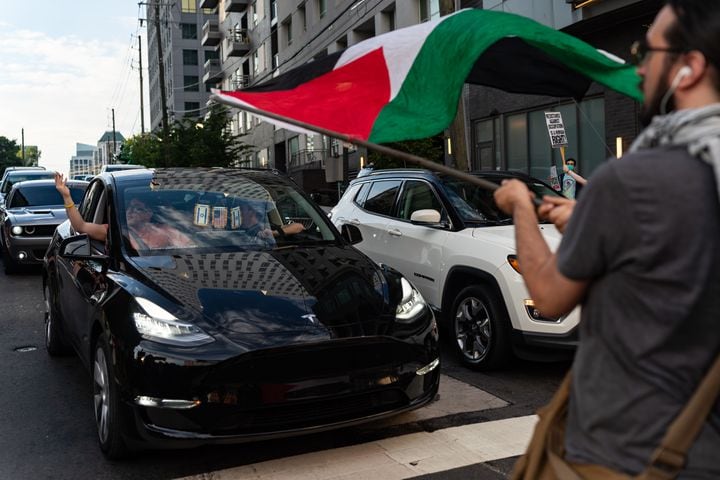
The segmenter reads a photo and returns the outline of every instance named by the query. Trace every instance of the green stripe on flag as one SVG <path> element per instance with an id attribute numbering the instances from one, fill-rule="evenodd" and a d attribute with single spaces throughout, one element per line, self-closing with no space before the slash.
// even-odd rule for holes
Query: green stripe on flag
<path id="1" fill-rule="evenodd" d="M 609 88 L 638 100 L 642 99 L 638 77 L 633 66 L 612 60 L 588 44 L 572 36 L 545 26 L 529 18 L 500 12 L 473 9 L 462 11 L 444 18 L 428 36 L 407 75 L 396 97 L 382 109 L 373 126 L 369 141 L 380 143 L 429 137 L 438 133 L 448 126 L 454 118 L 463 84 L 476 61 L 484 51 L 500 39 L 510 36 L 518 37 L 545 52 L 568 67 Z"/>

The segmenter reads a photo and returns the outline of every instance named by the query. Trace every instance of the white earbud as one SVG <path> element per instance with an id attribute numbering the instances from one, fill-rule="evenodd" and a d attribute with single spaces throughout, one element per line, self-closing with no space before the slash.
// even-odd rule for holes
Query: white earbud
<path id="1" fill-rule="evenodd" d="M 664 115 L 667 113 L 667 104 L 671 96 L 673 95 L 679 84 L 683 79 L 693 73 L 692 68 L 686 65 L 678 70 L 672 81 L 670 86 L 661 101 L 660 108 L 660 113 Z"/>
<path id="2" fill-rule="evenodd" d="M 679 82 L 684 78 L 692 74 L 692 68 L 686 65 L 679 69 L 673 81 L 673 86 L 674 84 L 676 88 Z"/>

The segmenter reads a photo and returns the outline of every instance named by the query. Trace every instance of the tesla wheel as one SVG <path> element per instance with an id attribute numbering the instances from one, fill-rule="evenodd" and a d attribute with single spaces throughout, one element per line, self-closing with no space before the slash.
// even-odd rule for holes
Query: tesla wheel
<path id="1" fill-rule="evenodd" d="M 96 345 L 93 366 L 93 390 L 94 410 L 100 448 L 108 459 L 119 459 L 127 456 L 128 450 L 122 437 L 121 431 L 125 420 L 117 386 L 114 379 L 113 368 L 109 346 L 105 335 L 99 335 Z"/>
<path id="2" fill-rule="evenodd" d="M 67 354 L 70 350 L 65 340 L 59 323 L 61 320 L 56 307 L 54 291 L 46 284 L 44 287 L 45 311 L 45 344 L 47 352 L 52 356 L 59 356 Z"/>
<path id="3" fill-rule="evenodd" d="M 476 285 L 467 287 L 460 292 L 453 303 L 451 327 L 454 346 L 465 365 L 473 369 L 482 370 L 496 368 L 503 365 L 509 360 L 511 351 L 510 347 L 509 320 L 499 298 L 488 288 Z"/>

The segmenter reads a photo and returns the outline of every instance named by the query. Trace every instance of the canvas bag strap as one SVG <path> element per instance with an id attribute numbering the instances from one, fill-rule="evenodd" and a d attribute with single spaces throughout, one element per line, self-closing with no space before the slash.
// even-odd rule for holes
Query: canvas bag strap
<path id="1" fill-rule="evenodd" d="M 688 403 L 670 426 L 659 446 L 655 451 L 645 471 L 639 478 L 644 479 L 674 479 L 684 466 L 687 453 L 706 422 L 708 416 L 720 393 L 720 355 L 718 355 L 712 366 L 703 379 Z"/>

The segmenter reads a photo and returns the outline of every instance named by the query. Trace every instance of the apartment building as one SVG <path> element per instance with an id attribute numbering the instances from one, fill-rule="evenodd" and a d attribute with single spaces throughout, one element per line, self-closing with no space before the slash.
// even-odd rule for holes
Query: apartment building
<path id="1" fill-rule="evenodd" d="M 285 0 L 198 0 L 198 7 L 213 15 L 203 15 L 201 44 L 205 52 L 214 50 L 217 57 L 206 56 L 202 78 L 206 86 L 231 90 L 264 82 L 297 66 L 320 58 L 377 35 L 432 19 L 460 8 L 484 8 L 525 15 L 553 28 L 564 30 L 622 58 L 633 40 L 641 36 L 660 6 L 660 0 Z M 464 169 L 508 169 L 524 171 L 546 179 L 550 166 L 559 162 L 559 151 L 551 148 L 544 120 L 544 112 L 549 110 L 562 112 L 569 140 L 567 155 L 577 158 L 581 172 L 588 176 L 599 163 L 624 151 L 639 131 L 636 103 L 594 84 L 585 97 L 577 100 L 511 94 L 485 87 L 468 86 L 463 93 L 459 119 L 444 133 L 448 138 L 445 162 Z M 231 128 L 255 149 L 238 162 L 244 166 L 276 168 L 289 173 L 309 192 L 332 188 L 334 180 L 353 178 L 367 157 L 367 151 L 351 148 L 345 166 L 342 160 L 343 144 L 320 135 L 301 134 L 274 126 L 242 111 L 234 110 Z"/>
<path id="2" fill-rule="evenodd" d="M 74 178 L 77 176 L 94 175 L 99 172 L 99 167 L 96 166 L 95 157 L 96 147 L 92 145 L 80 143 L 76 143 L 76 155 L 72 156 L 70 160 L 69 178 Z"/>
<path id="3" fill-rule="evenodd" d="M 205 73 L 205 66 L 208 61 L 217 63 L 218 53 L 215 44 L 208 43 L 208 47 L 202 47 L 203 27 L 208 19 L 217 19 L 217 14 L 210 10 L 204 10 L 198 6 L 198 0 L 181 0 L 169 2 L 155 0 L 147 4 L 148 67 L 151 129 L 155 131 L 161 128 L 163 117 L 162 104 L 164 95 L 169 123 L 188 117 L 201 118 L 206 114 L 209 95 L 209 85 L 202 80 Z M 165 88 L 161 88 L 160 75 L 160 52 L 162 52 L 162 63 Z"/>

